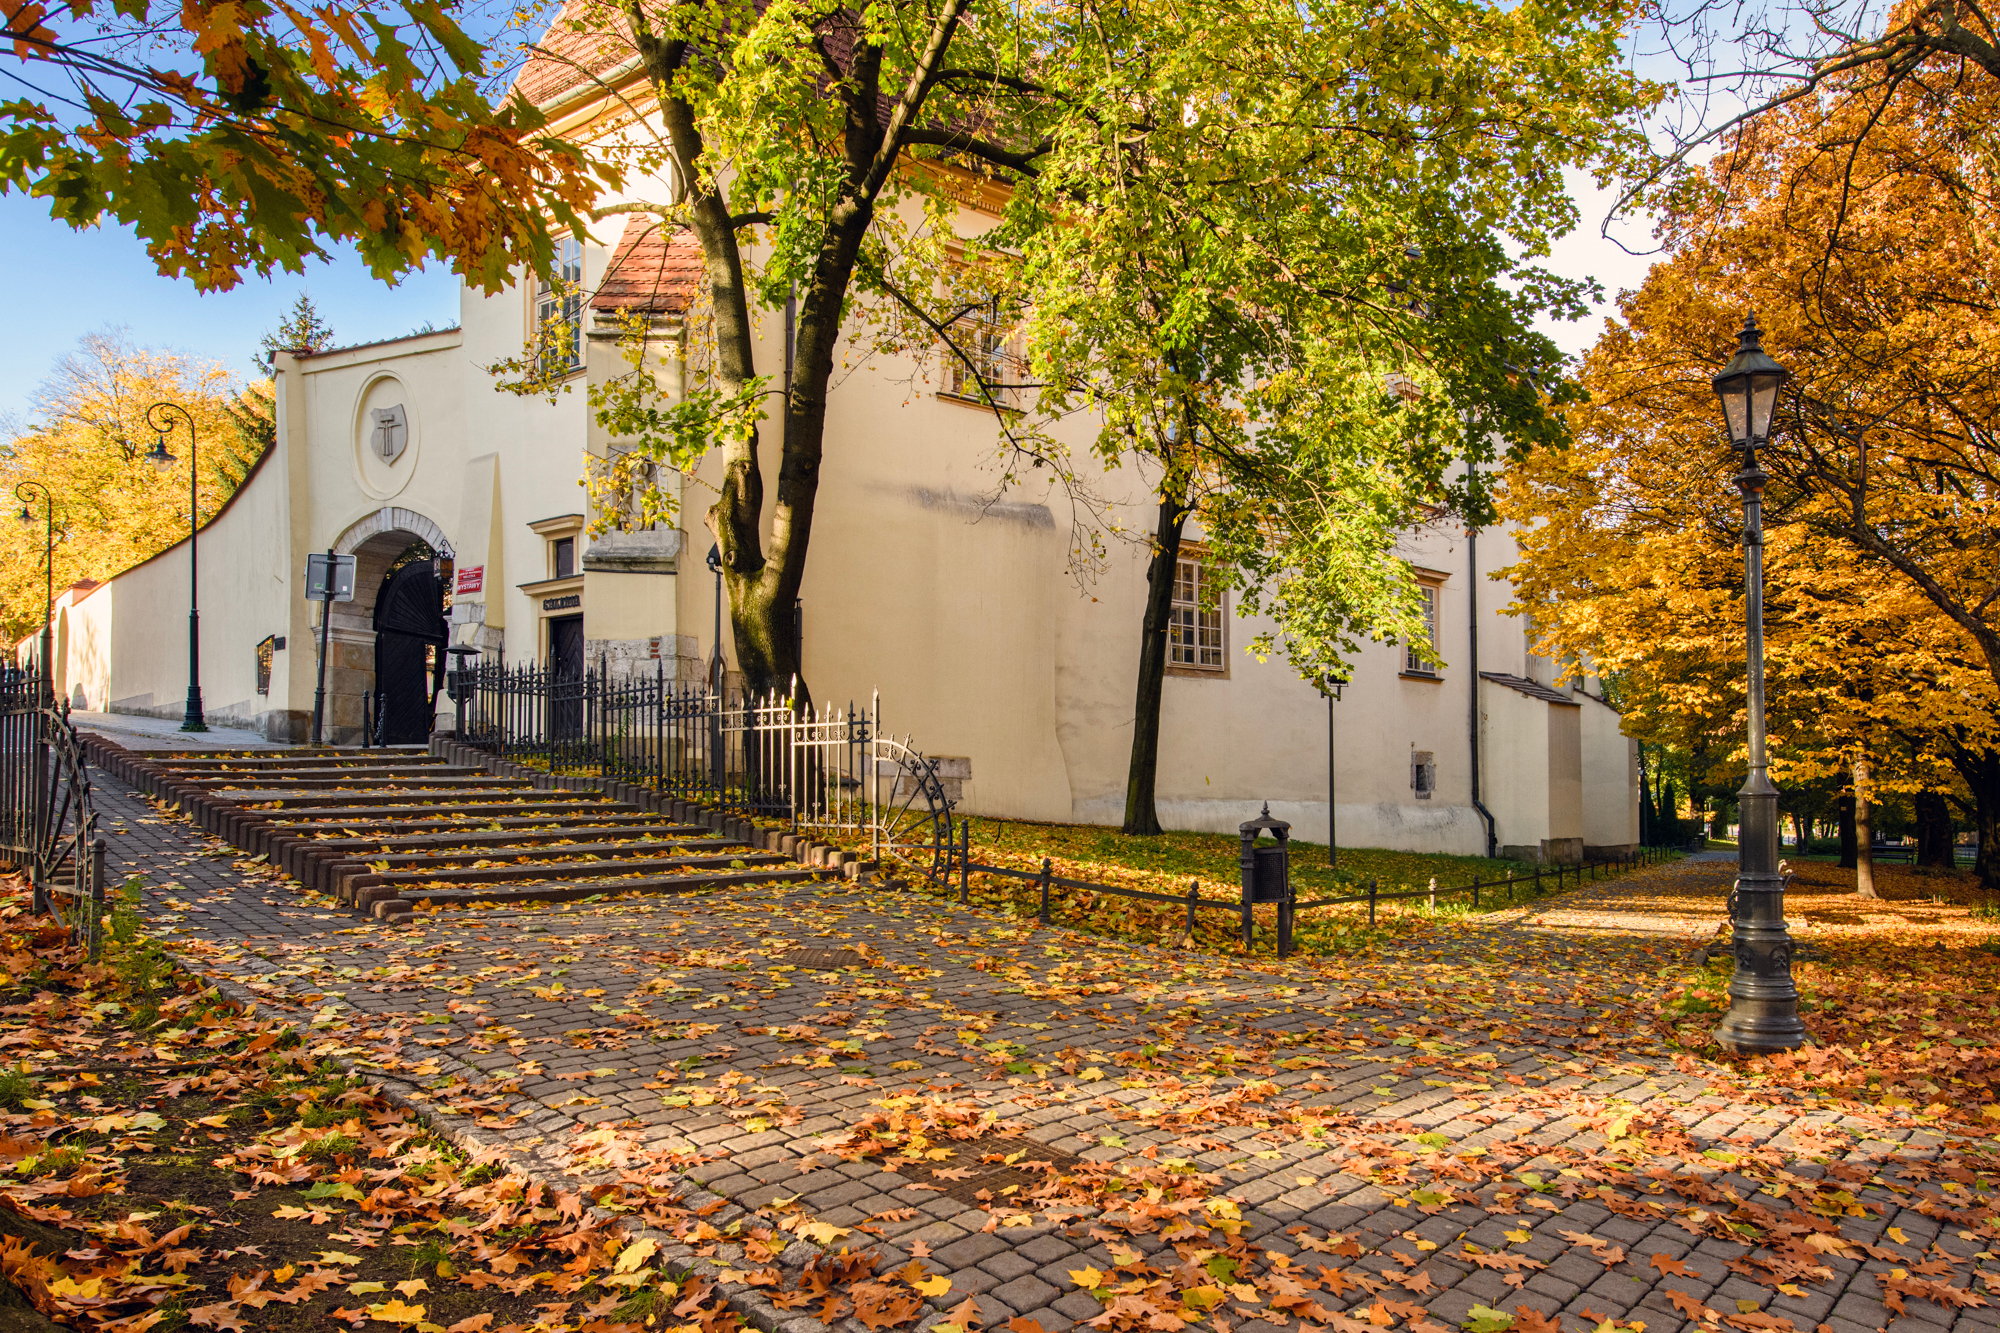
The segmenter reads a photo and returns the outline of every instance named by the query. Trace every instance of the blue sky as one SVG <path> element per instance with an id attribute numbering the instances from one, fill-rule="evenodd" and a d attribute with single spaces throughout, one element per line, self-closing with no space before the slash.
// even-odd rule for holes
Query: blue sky
<path id="1" fill-rule="evenodd" d="M 14 256 L 7 319 L 0 321 L 0 415 L 29 420 L 33 390 L 82 335 L 113 326 L 126 326 L 135 345 L 175 349 L 219 362 L 239 377 L 248 378 L 261 335 L 276 326 L 301 290 L 308 291 L 342 344 L 404 335 L 425 322 L 456 324 L 459 310 L 456 279 L 441 267 L 411 275 L 396 288 L 377 282 L 353 256 L 299 275 L 282 274 L 269 281 L 249 279 L 230 292 L 203 295 L 190 283 L 160 277 L 141 244 L 124 228 L 107 227 L 78 232 L 51 219 L 41 201 L 15 194 L 0 195 L 0 251 Z"/>
<path id="2" fill-rule="evenodd" d="M 247 377 L 262 334 L 276 326 L 301 290 L 308 291 L 342 345 L 400 336 L 427 322 L 455 325 L 459 310 L 456 279 L 440 266 L 408 276 L 397 287 L 378 282 L 351 256 L 301 274 L 247 280 L 231 292 L 203 295 L 191 283 L 160 277 L 139 242 L 124 228 L 108 227 L 79 232 L 50 219 L 39 200 L 0 194 L 0 252 L 16 255 L 9 319 L 0 322 L 0 419 L 30 420 L 33 389 L 82 335 L 113 326 L 124 326 L 137 346 L 178 350 L 219 362 L 238 377 Z M 1566 276 L 1595 276 L 1610 296 L 1639 282 L 1651 260 L 1630 255 L 1598 234 L 1609 198 L 1592 190 L 1586 178 L 1571 178 L 1585 222 L 1546 264 Z M 1595 340 L 1608 304 L 1598 314 L 1577 323 L 1548 325 L 1546 331 L 1567 351 L 1578 352 Z M 1645 244 L 1642 226 L 1621 229 L 1635 249 Z"/>

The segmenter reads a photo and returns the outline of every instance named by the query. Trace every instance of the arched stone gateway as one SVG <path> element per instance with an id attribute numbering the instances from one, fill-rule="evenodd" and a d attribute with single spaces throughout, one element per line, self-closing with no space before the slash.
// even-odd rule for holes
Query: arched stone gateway
<path id="1" fill-rule="evenodd" d="M 443 596 L 450 583 L 454 551 L 441 526 L 416 511 L 387 506 L 348 527 L 333 543 L 334 552 L 356 556 L 355 600 L 332 607 L 327 684 L 327 740 L 335 744 L 355 744 L 380 738 L 392 743 L 418 743 L 428 736 L 443 653 Z M 439 602 L 434 626 L 420 603 L 434 598 Z"/>

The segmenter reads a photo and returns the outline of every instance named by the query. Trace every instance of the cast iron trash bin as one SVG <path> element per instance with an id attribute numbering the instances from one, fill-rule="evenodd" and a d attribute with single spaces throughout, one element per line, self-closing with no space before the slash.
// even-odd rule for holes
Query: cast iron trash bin
<path id="1" fill-rule="evenodd" d="M 1272 817 L 1266 801 L 1259 817 L 1238 826 L 1242 842 L 1240 862 L 1242 886 L 1242 931 L 1245 948 L 1252 945 L 1254 924 L 1253 905 L 1265 903 L 1277 904 L 1278 957 L 1287 957 L 1291 951 L 1293 895 L 1289 877 L 1289 823 Z M 1267 833 L 1272 841 L 1261 840 Z"/>

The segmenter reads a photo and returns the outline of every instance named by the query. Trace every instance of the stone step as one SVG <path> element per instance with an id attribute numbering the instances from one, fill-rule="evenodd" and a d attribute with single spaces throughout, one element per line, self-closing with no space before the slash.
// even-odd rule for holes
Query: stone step
<path id="1" fill-rule="evenodd" d="M 424 805 L 411 805 L 413 798 L 423 794 L 420 790 L 309 792 L 266 791 L 250 790 L 229 793 L 225 799 L 241 805 L 274 809 L 349 809 L 364 810 L 377 808 L 475 810 L 507 805 L 523 810 L 581 807 L 604 802 L 596 794 L 565 792 L 544 792 L 525 786 L 514 788 L 484 788 L 438 793 L 438 800 Z M 530 796 L 535 798 L 531 803 L 523 800 Z"/>
<path id="2" fill-rule="evenodd" d="M 582 860 L 481 867 L 459 867 L 418 868 L 374 873 L 365 877 L 368 882 L 387 884 L 398 887 L 428 883 L 471 884 L 542 880 L 577 881 L 599 879 L 618 883 L 617 878 L 644 871 L 673 872 L 688 868 L 717 869 L 786 864 L 788 858 L 743 848 L 718 854 L 621 861 Z"/>
<path id="3" fill-rule="evenodd" d="M 405 889 L 397 896 L 415 904 L 456 905 L 504 905 L 510 903 L 555 902 L 630 893 L 683 893 L 715 888 L 813 880 L 826 877 L 826 872 L 801 867 L 703 876 L 681 876 L 642 880 L 461 888 L 438 890 Z"/>
<path id="4" fill-rule="evenodd" d="M 230 795 L 232 799 L 257 799 L 245 793 L 321 793 L 331 791 L 408 791 L 431 790 L 442 792 L 494 790 L 536 791 L 532 784 L 478 774 L 400 772 L 395 774 L 322 776 L 277 781 L 277 775 L 267 774 L 179 778 L 180 783 Z"/>
<path id="5" fill-rule="evenodd" d="M 161 761 L 160 766 L 177 772 L 254 771 L 286 770 L 309 771 L 387 767 L 408 768 L 449 766 L 443 758 L 426 752 L 403 753 L 387 756 L 378 751 L 357 752 L 351 751 L 304 752 L 282 751 L 278 752 L 247 752 L 221 757 L 207 752 Z M 159 752 L 145 752 L 151 758 Z"/>
<path id="6" fill-rule="evenodd" d="M 660 816 L 629 806 L 611 809 L 568 811 L 485 819 L 476 816 L 377 820 L 365 818 L 374 811 L 357 812 L 359 819 L 321 818 L 322 811 L 301 811 L 298 819 L 289 819 L 283 811 L 270 812 L 269 826 L 311 838 L 316 831 L 342 832 L 365 822 L 371 838 L 376 832 L 395 837 L 425 834 L 476 833 L 498 837 L 513 831 L 567 828 L 589 829 L 639 827 L 708 831 L 699 826 L 660 821 Z"/>
<path id="7" fill-rule="evenodd" d="M 348 851 L 347 857 L 394 869 L 409 866 L 431 865 L 465 869 L 464 863 L 475 860 L 493 860 L 503 862 L 617 860 L 663 855 L 674 856 L 719 852 L 745 846 L 739 840 L 710 836 L 677 840 L 659 838 L 612 842 L 583 843 L 574 841 L 535 844 L 513 843 L 487 846 L 471 845 L 441 845 L 419 853 L 385 852 L 377 855 L 365 849 Z"/>
<path id="8" fill-rule="evenodd" d="M 620 826 L 580 826 L 564 823 L 540 831 L 510 829 L 479 831 L 376 835 L 382 831 L 373 826 L 361 837 L 313 838 L 310 845 L 332 851 L 351 852 L 375 849 L 393 857 L 400 849 L 409 849 L 412 854 L 449 855 L 458 851 L 482 854 L 480 848 L 545 849 L 551 844 L 588 836 L 593 842 L 576 850 L 630 846 L 682 846 L 710 842 L 720 845 L 741 845 L 738 839 L 717 837 L 713 831 L 702 826 L 675 824 L 635 824 L 629 826 L 632 837 L 618 837 Z"/>

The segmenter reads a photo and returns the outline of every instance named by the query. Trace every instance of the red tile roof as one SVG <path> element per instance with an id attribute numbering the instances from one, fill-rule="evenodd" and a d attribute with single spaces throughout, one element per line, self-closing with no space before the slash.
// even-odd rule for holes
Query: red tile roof
<path id="1" fill-rule="evenodd" d="M 535 44 L 514 82 L 514 90 L 537 105 L 547 105 L 629 61 L 637 52 L 622 21 L 613 30 L 601 27 L 608 10 L 602 4 L 577 4 L 566 4 Z M 588 13 L 590 29 L 580 31 L 577 24 Z"/>
<path id="2" fill-rule="evenodd" d="M 651 314 L 684 314 L 693 302 L 702 276 L 701 247 L 688 229 L 675 227 L 652 214 L 629 214 L 614 255 L 590 303 L 594 311 L 628 310 Z"/>

